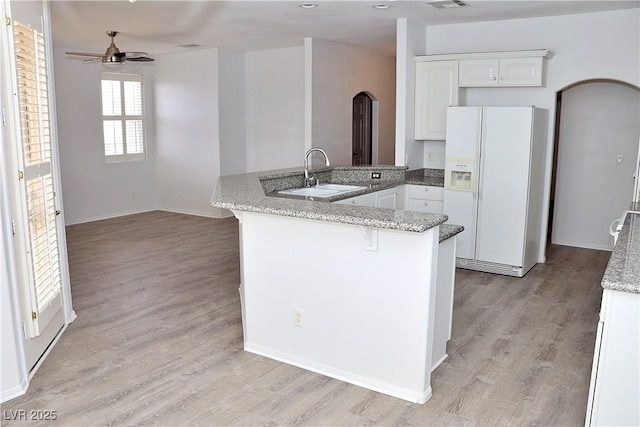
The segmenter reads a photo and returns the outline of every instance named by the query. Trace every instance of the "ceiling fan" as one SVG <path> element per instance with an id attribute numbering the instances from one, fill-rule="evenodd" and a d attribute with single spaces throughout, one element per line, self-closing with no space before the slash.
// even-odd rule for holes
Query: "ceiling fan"
<path id="1" fill-rule="evenodd" d="M 81 52 L 64 52 L 68 55 L 83 56 L 93 57 L 89 59 L 84 60 L 85 63 L 96 62 L 100 61 L 106 65 L 113 65 L 122 64 L 126 61 L 143 62 L 152 62 L 155 60 L 147 55 L 149 54 L 145 52 L 122 52 L 115 46 L 114 39 L 118 32 L 116 31 L 107 31 L 106 34 L 111 38 L 111 42 L 104 54 Z"/>

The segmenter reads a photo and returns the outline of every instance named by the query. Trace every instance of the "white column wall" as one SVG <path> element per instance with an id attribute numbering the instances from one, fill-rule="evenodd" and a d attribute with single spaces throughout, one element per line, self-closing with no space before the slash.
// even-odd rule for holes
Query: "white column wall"
<path id="1" fill-rule="evenodd" d="M 207 49 L 159 56 L 156 61 L 155 104 L 156 130 L 157 134 L 156 167 L 157 207 L 162 210 L 205 216 L 217 217 L 221 215 L 220 210 L 210 206 L 209 201 L 220 172 L 219 107 L 218 74 L 218 49 Z"/>
<path id="2" fill-rule="evenodd" d="M 396 125 L 395 138 L 396 142 L 395 153 L 395 165 L 400 166 L 408 165 L 410 169 L 417 169 L 423 167 L 423 160 L 425 143 L 421 141 L 415 141 L 415 64 L 414 56 L 419 55 L 424 55 L 426 50 L 425 42 L 426 36 L 426 30 L 424 26 L 406 18 L 397 20 L 397 33 L 396 42 L 397 46 L 396 67 Z"/>
<path id="3" fill-rule="evenodd" d="M 326 150 L 333 165 L 352 165 L 352 101 L 354 96 L 362 91 L 369 92 L 378 102 L 378 164 L 394 165 L 395 144 L 394 139 L 395 125 L 395 63 L 393 57 L 324 40 L 314 39 L 311 41 L 312 57 L 312 143 L 314 147 L 321 147 Z"/>
<path id="4" fill-rule="evenodd" d="M 304 79 L 304 47 L 295 47 L 247 52 L 245 56 L 246 124 L 246 144 L 247 172 L 301 166 L 304 155 L 304 108 L 305 102 Z"/>
<path id="5" fill-rule="evenodd" d="M 155 167 L 154 162 L 155 134 L 153 94 L 154 82 L 154 64 L 128 63 L 116 72 L 142 74 L 145 100 L 145 134 L 147 155 L 146 160 L 133 162 L 105 163 L 104 156 L 100 92 L 100 72 L 112 71 L 99 63 L 86 65 L 79 60 L 67 57 L 63 52 L 76 49 L 55 46 L 54 51 L 55 82 L 61 174 L 66 224 L 73 224 L 155 209 Z"/>
<path id="6" fill-rule="evenodd" d="M 218 73 L 219 107 L 220 151 L 220 175 L 226 175 L 237 174 L 246 172 L 247 153 L 246 140 L 246 106 L 245 83 L 245 53 L 241 52 L 218 49 Z"/>

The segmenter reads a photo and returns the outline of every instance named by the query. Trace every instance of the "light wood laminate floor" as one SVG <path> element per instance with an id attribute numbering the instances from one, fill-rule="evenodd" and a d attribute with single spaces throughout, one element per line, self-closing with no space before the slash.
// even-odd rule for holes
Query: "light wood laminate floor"
<path id="1" fill-rule="evenodd" d="M 551 246 L 547 263 L 538 265 L 522 279 L 462 270 L 457 270 L 452 340 L 448 347 L 449 357 L 432 375 L 433 397 L 423 405 L 413 404 L 243 351 L 239 293 L 238 226 L 234 218 L 220 220 L 163 212 L 152 212 L 67 227 L 67 234 L 74 308 L 78 315 L 35 375 L 26 395 L 2 405 L 3 414 L 13 410 L 56 410 L 57 420 L 42 425 L 179 425 L 202 426 L 227 425 L 555 425 L 583 426 L 601 291 L 600 283 L 610 252 Z M 31 426 L 34 422 L 2 420 L 2 425 Z"/>

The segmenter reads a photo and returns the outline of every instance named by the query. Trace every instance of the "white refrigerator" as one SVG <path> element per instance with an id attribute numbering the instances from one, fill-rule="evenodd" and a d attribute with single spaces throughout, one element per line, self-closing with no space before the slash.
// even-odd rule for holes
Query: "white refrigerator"
<path id="1" fill-rule="evenodd" d="M 541 239 L 541 223 L 547 119 L 546 110 L 530 107 L 449 107 L 447 115 L 447 130 L 445 167 L 444 214 L 448 215 L 450 223 L 462 225 L 466 228 L 457 238 L 456 266 L 464 268 L 521 277 L 537 263 Z"/>

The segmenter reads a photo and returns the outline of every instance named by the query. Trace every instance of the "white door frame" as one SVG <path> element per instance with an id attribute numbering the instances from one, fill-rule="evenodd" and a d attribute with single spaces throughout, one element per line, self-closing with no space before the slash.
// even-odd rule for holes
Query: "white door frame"
<path id="1" fill-rule="evenodd" d="M 20 203 L 16 188 L 18 169 L 16 154 L 12 147 L 20 143 L 20 134 L 15 130 L 18 114 L 18 108 L 13 94 L 16 80 L 13 51 L 8 34 L 12 27 L 3 26 L 0 36 L 0 64 L 4 78 L 0 79 L 0 103 L 3 115 L 2 124 L 0 174 L 2 178 L 0 205 L 0 217 L 2 229 L 4 256 L 2 263 L 7 265 L 8 291 L 11 297 L 10 310 L 2 312 L 2 323 L 9 322 L 13 328 L 3 328 L 2 342 L 14 342 L 15 346 L 3 347 L 2 370 L 13 370 L 18 373 L 19 379 L 10 384 L 1 383 L 0 401 L 4 402 L 25 393 L 31 379 L 66 328 L 76 317 L 72 305 L 66 241 L 64 230 L 64 213 L 56 217 L 56 227 L 63 232 L 59 233 L 61 287 L 63 301 L 64 325 L 51 344 L 31 371 L 26 365 L 25 349 L 24 316 L 21 296 L 24 292 L 18 279 L 19 266 L 13 229 L 19 222 L 15 216 L 18 211 L 15 207 Z M 49 4 L 42 0 L 43 12 L 43 31 L 45 35 L 47 61 L 49 65 L 48 89 L 50 106 L 50 125 L 52 152 L 52 171 L 56 203 L 57 208 L 63 212 L 61 184 L 55 103 L 51 22 Z M 11 0 L 0 0 L 0 16 L 11 18 Z M 9 329 L 13 330 L 13 337 L 9 337 Z M 12 349 L 14 354 L 4 354 Z"/>

